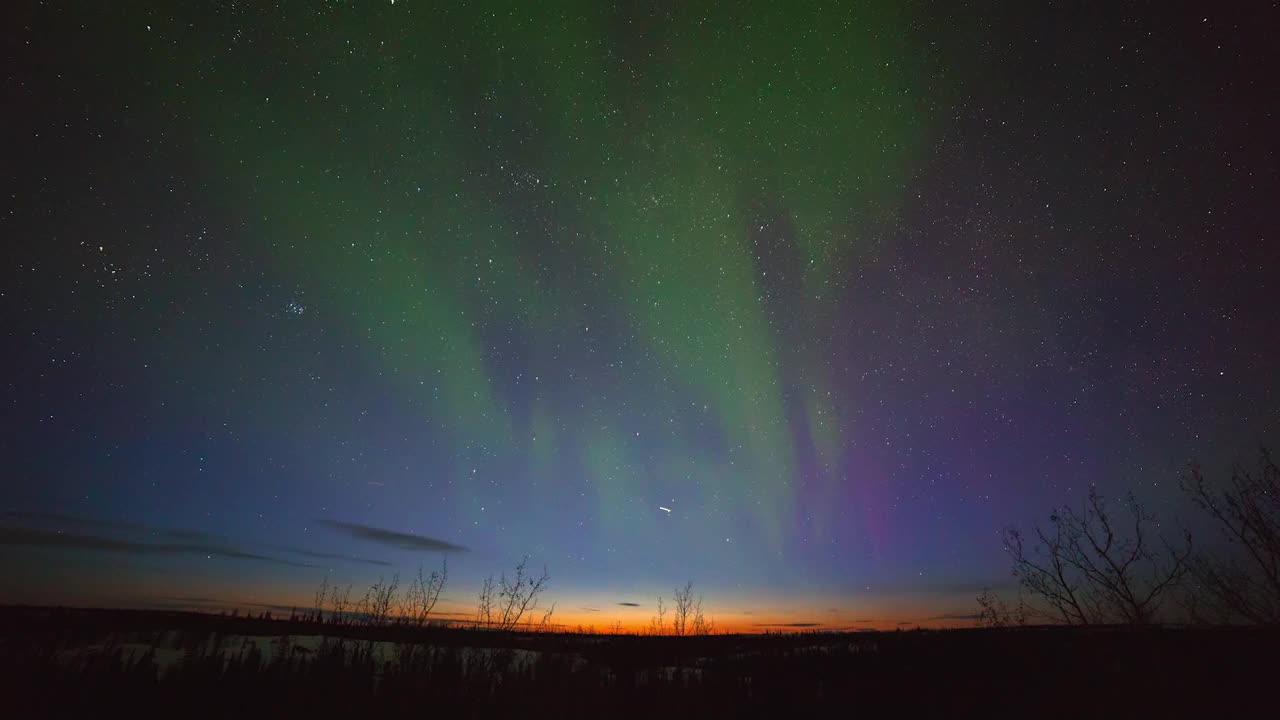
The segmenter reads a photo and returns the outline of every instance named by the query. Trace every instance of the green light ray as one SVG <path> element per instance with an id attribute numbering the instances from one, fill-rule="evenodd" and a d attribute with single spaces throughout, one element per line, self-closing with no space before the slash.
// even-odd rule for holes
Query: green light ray
<path id="1" fill-rule="evenodd" d="M 644 492 L 648 459 L 629 452 L 620 436 L 563 432 L 557 425 L 604 418 L 615 426 L 668 413 L 679 400 L 649 387 L 623 387 L 613 394 L 614 406 L 583 406 L 576 417 L 552 419 L 552 405 L 535 402 L 528 428 L 517 431 L 484 339 L 485 327 L 507 327 L 537 339 L 527 359 L 530 374 L 551 372 L 558 364 L 551 345 L 574 340 L 564 328 L 620 319 L 634 329 L 633 361 L 650 364 L 638 378 L 674 380 L 708 407 L 729 452 L 675 443 L 711 497 L 751 519 L 769 548 L 781 548 L 795 505 L 795 459 L 784 404 L 784 377 L 811 379 L 801 399 L 819 456 L 837 464 L 842 433 L 833 408 L 857 399 L 835 396 L 821 346 L 850 263 L 878 251 L 859 224 L 892 210 L 923 130 L 906 21 L 893 3 L 678 7 L 626 46 L 615 44 L 613 26 L 624 19 L 589 2 L 549 11 L 514 3 L 481 8 L 399 9 L 393 24 L 348 6 L 304 18 L 276 16 L 261 36 L 306 40 L 269 49 L 288 54 L 300 72 L 287 79 L 255 76 L 250 51 L 237 63 L 205 69 L 203 86 L 185 92 L 211 142 L 205 164 L 253 203 L 246 211 L 262 227 L 265 257 L 300 284 L 332 294 L 334 306 L 346 309 L 342 327 L 427 407 L 425 421 L 442 426 L 465 448 L 531 448 L 531 473 L 546 477 L 575 436 L 591 438 L 570 450 L 597 476 L 601 517 L 623 523 L 614 511 Z M 757 198 L 781 210 L 792 225 L 804 275 L 796 309 L 818 347 L 796 353 L 771 322 L 751 234 Z M 527 240 L 533 231 L 535 243 L 554 242 L 613 291 L 616 307 L 582 307 L 582 277 L 549 279 Z M 512 206 L 500 171 L 536 175 L 541 230 Z M 468 500 L 485 500 L 487 489 L 475 485 Z M 784 376 L 785 363 L 804 366 Z"/>

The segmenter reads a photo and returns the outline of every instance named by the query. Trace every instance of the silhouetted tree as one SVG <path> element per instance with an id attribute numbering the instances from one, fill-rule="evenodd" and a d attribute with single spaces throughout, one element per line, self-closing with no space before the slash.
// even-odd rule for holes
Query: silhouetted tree
<path id="1" fill-rule="evenodd" d="M 538 598 L 549 580 L 549 576 L 544 566 L 543 574 L 535 578 L 526 573 L 527 555 L 516 565 L 514 578 L 508 580 L 505 572 L 499 581 L 499 619 L 498 624 L 500 629 L 509 630 L 515 628 L 526 613 L 537 606 Z"/>
<path id="2" fill-rule="evenodd" d="M 1192 550 L 1191 535 L 1184 530 L 1181 548 L 1162 541 L 1162 548 L 1153 547 L 1149 527 L 1153 520 L 1131 494 L 1126 496 L 1127 532 L 1111 514 L 1102 496 L 1093 487 L 1081 511 L 1067 506 L 1051 514 L 1049 532 L 1036 525 L 1035 534 L 1038 543 L 1028 552 L 1021 532 L 1014 528 L 1005 529 L 1005 549 L 1013 561 L 1013 571 L 1023 589 L 1047 602 L 1054 616 L 1068 624 L 1088 624 L 1110 622 L 1141 624 L 1152 622 L 1171 591 L 1187 574 Z"/>
<path id="3" fill-rule="evenodd" d="M 1025 625 L 1028 617 L 1028 609 L 1020 592 L 1017 606 L 1011 608 L 1000 596 L 987 587 L 976 599 L 979 605 L 978 624 L 983 627 L 995 628 Z"/>
<path id="4" fill-rule="evenodd" d="M 651 619 L 650 626 L 650 633 L 654 635 L 661 635 L 665 633 L 665 616 L 667 611 L 663 599 L 660 595 L 657 600 L 657 615 Z"/>
<path id="5" fill-rule="evenodd" d="M 493 622 L 493 617 L 495 606 L 495 600 L 496 588 L 492 576 L 488 576 L 483 583 L 478 599 L 477 620 L 477 626 L 491 627 Z"/>
<path id="6" fill-rule="evenodd" d="M 332 610 L 330 620 L 334 622 L 341 624 L 348 620 L 347 614 L 351 606 L 350 596 L 353 585 L 349 584 L 344 588 L 340 589 L 335 585 L 331 590 L 331 604 Z"/>
<path id="7" fill-rule="evenodd" d="M 395 598 L 399 582 L 399 574 L 395 573 L 390 581 L 385 581 L 382 577 L 370 587 L 360 605 L 366 624 L 372 626 L 385 625 L 390 616 L 391 610 L 395 605 Z"/>
<path id="8" fill-rule="evenodd" d="M 328 591 L 328 576 L 326 575 L 317 589 L 314 596 L 313 620 L 316 622 L 323 622 L 323 607 Z"/>
<path id="9" fill-rule="evenodd" d="M 551 620 L 555 609 L 555 603 L 552 604 L 543 615 L 536 628 L 540 632 L 549 632 L 552 628 Z"/>
<path id="10" fill-rule="evenodd" d="M 675 607 L 673 617 L 672 630 L 674 635 L 681 636 L 688 634 L 691 629 L 691 622 L 693 614 L 692 583 L 688 581 L 684 587 L 675 589 Z"/>
<path id="11" fill-rule="evenodd" d="M 1232 549 L 1228 555 L 1215 557 L 1200 555 L 1190 565 L 1195 585 L 1190 598 L 1193 615 L 1199 619 L 1266 624 L 1280 624 L 1280 471 L 1267 449 L 1261 448 L 1256 469 L 1250 470 L 1236 463 L 1226 488 L 1218 489 L 1210 486 L 1198 465 L 1192 462 L 1183 478 L 1182 486 L 1196 504 L 1215 520 L 1230 543 Z"/>
<path id="12" fill-rule="evenodd" d="M 447 557 L 439 571 L 432 571 L 429 575 L 425 575 L 421 564 L 416 578 L 412 582 L 404 597 L 404 604 L 401 613 L 408 621 L 418 626 L 424 625 L 430 613 L 434 608 L 447 582 L 448 574 Z"/>
<path id="13" fill-rule="evenodd" d="M 709 635 L 713 633 L 714 629 L 714 625 L 713 621 L 705 616 L 703 609 L 703 599 L 700 595 L 694 606 L 691 628 L 691 634 L 701 636 Z"/>

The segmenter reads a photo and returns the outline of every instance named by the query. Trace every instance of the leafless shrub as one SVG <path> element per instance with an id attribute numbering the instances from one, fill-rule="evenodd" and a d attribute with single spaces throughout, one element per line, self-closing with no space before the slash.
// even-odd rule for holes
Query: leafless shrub
<path id="1" fill-rule="evenodd" d="M 674 635 L 681 636 L 688 634 L 691 629 L 690 622 L 692 618 L 693 607 L 692 590 L 692 583 L 688 581 L 684 587 L 675 589 L 675 608 L 673 617 L 672 630 Z"/>
<path id="2" fill-rule="evenodd" d="M 370 587 L 361 603 L 361 607 L 364 613 L 365 623 L 370 626 L 381 626 L 386 624 L 391 615 L 391 610 L 394 606 L 396 594 L 399 582 L 399 576 L 397 572 L 389 582 L 380 577 L 378 581 Z"/>
<path id="3" fill-rule="evenodd" d="M 515 628 L 527 612 L 535 608 L 539 597 L 549 580 L 549 576 L 544 566 L 543 573 L 536 578 L 526 573 L 527 557 L 526 555 L 516 567 L 514 577 L 509 580 L 505 574 L 499 579 L 499 613 L 498 628 L 504 630 L 509 630 Z"/>
<path id="4" fill-rule="evenodd" d="M 551 621 L 555 608 L 555 603 L 552 604 L 543 614 L 541 619 L 535 628 L 539 632 L 548 632 L 552 630 L 553 626 Z"/>
<path id="5" fill-rule="evenodd" d="M 341 624 L 349 621 L 348 612 L 351 608 L 350 595 L 353 586 L 349 584 L 341 590 L 335 586 L 331 589 L 331 622 L 335 622 Z"/>
<path id="6" fill-rule="evenodd" d="M 353 625 L 365 624 L 370 615 L 371 605 L 371 591 L 367 590 L 364 596 L 355 602 L 352 607 L 351 617 L 351 621 Z"/>
<path id="7" fill-rule="evenodd" d="M 326 575 L 317 589 L 314 596 L 314 606 L 312 616 L 313 621 L 318 622 L 323 622 L 323 608 L 328 591 L 328 576 Z"/>
<path id="8" fill-rule="evenodd" d="M 410 623 L 419 627 L 425 625 L 429 615 L 436 605 L 443 590 L 447 583 L 448 571 L 446 558 L 439 571 L 433 570 L 428 576 L 420 565 L 416 579 L 414 578 L 405 594 L 401 615 Z"/>
<path id="9" fill-rule="evenodd" d="M 476 622 L 478 626 L 487 627 L 491 627 L 493 623 L 495 604 L 495 597 L 497 590 L 494 582 L 492 576 L 486 578 L 482 586 L 479 596 Z"/>
<path id="10" fill-rule="evenodd" d="M 980 610 L 977 618 L 979 626 L 993 628 L 1025 626 L 1030 615 L 1030 611 L 1021 593 L 1019 593 L 1018 604 L 1011 608 L 1006 601 L 989 588 L 984 590 L 977 598 Z"/>
<path id="11" fill-rule="evenodd" d="M 694 606 L 691 627 L 691 634 L 700 636 L 711 635 L 714 631 L 714 625 L 713 621 L 705 616 L 703 609 L 703 599 L 700 595 Z"/>
<path id="12" fill-rule="evenodd" d="M 1220 490 L 1210 486 L 1197 463 L 1191 464 L 1183 477 L 1182 486 L 1196 504 L 1216 522 L 1231 545 L 1231 554 L 1221 557 L 1198 556 L 1191 564 L 1191 574 L 1195 584 L 1189 604 L 1195 619 L 1274 625 L 1280 623 L 1280 470 L 1265 447 L 1260 450 L 1256 469 L 1250 470 L 1236 463 L 1226 487 Z"/>
<path id="13" fill-rule="evenodd" d="M 1162 549 L 1152 547 L 1148 527 L 1154 522 L 1130 493 L 1126 498 L 1128 533 L 1123 536 L 1119 521 L 1110 514 L 1103 497 L 1092 488 L 1081 511 L 1066 506 L 1050 516 L 1050 531 L 1035 527 L 1037 545 L 1028 553 L 1021 532 L 1011 527 L 1005 531 L 1005 549 L 1013 560 L 1013 572 L 1025 590 L 1045 601 L 1056 618 L 1067 624 L 1089 624 L 1111 622 L 1143 624 L 1153 621 L 1173 588 L 1187 575 L 1192 549 L 1190 534 L 1184 531 L 1180 548 L 1165 542 Z"/>
<path id="14" fill-rule="evenodd" d="M 650 634 L 655 635 L 663 635 L 665 632 L 665 616 L 667 611 L 663 599 L 660 595 L 657 600 L 657 615 L 650 620 Z"/>

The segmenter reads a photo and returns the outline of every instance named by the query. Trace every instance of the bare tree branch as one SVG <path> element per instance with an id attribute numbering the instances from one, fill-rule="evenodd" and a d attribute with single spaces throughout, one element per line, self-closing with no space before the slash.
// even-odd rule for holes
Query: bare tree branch
<path id="1" fill-rule="evenodd" d="M 650 626 L 650 633 L 653 635 L 663 635 L 665 632 L 665 617 L 667 610 L 663 599 L 660 595 L 657 600 L 657 615 L 651 619 Z"/>
<path id="2" fill-rule="evenodd" d="M 681 637 L 689 633 L 691 617 L 693 607 L 692 592 L 692 583 L 688 581 L 684 587 L 675 589 L 675 608 L 673 617 L 672 630 L 674 635 Z"/>
<path id="3" fill-rule="evenodd" d="M 1280 624 L 1280 471 L 1266 447 L 1260 449 L 1256 469 L 1250 470 L 1236 463 L 1226 486 L 1220 490 L 1211 486 L 1196 463 L 1192 463 L 1182 477 L 1182 488 L 1191 498 L 1221 529 L 1230 546 L 1229 554 L 1223 557 L 1198 556 L 1190 565 L 1196 588 L 1190 605 L 1199 618 L 1225 622 L 1244 622 L 1269 625 Z"/>
<path id="4" fill-rule="evenodd" d="M 491 627 L 493 623 L 493 614 L 495 606 L 495 599 L 496 587 L 491 575 L 485 579 L 480 592 L 478 601 L 477 618 L 477 626 Z"/>
<path id="5" fill-rule="evenodd" d="M 550 607 L 544 613 L 536 628 L 537 632 L 549 632 L 553 628 L 551 620 L 555 609 L 555 603 L 552 603 Z"/>
<path id="6" fill-rule="evenodd" d="M 1047 603 L 1053 614 L 1065 624 L 1091 624 L 1105 622 L 1144 624 L 1155 621 L 1171 589 L 1179 584 L 1188 573 L 1192 549 L 1190 534 L 1184 531 L 1180 547 L 1164 541 L 1161 549 L 1151 547 L 1147 530 L 1153 520 L 1130 493 L 1124 501 L 1128 512 L 1128 531 L 1122 535 L 1116 517 L 1112 515 L 1104 498 L 1092 487 L 1080 511 L 1067 506 L 1050 515 L 1051 534 L 1037 526 L 1035 532 L 1040 544 L 1027 553 L 1020 531 L 1010 528 L 1005 531 L 1005 549 L 1013 561 L 1013 571 L 1023 589 Z M 999 608 L 983 606 L 989 613 Z"/>
<path id="7" fill-rule="evenodd" d="M 326 597 L 328 593 L 328 576 L 326 575 L 322 582 L 315 592 L 314 601 L 314 607 L 312 617 L 313 621 L 318 622 L 323 622 L 323 608 Z"/>
<path id="8" fill-rule="evenodd" d="M 527 556 L 516 566 L 514 578 L 509 581 L 504 573 L 499 582 L 499 629 L 508 630 L 515 628 L 526 613 L 536 607 L 538 598 L 550 578 L 545 568 L 540 576 L 535 578 L 526 574 Z"/>
<path id="9" fill-rule="evenodd" d="M 403 608 L 401 614 L 411 623 L 420 627 L 426 624 L 428 617 L 436 605 L 443 590 L 447 583 L 448 570 L 446 557 L 439 571 L 432 571 L 429 575 L 425 575 L 421 564 L 417 576 L 411 583 L 405 595 Z"/>

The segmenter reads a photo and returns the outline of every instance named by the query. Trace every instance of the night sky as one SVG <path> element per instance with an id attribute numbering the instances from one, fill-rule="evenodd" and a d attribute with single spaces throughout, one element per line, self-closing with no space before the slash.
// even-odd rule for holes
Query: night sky
<path id="1" fill-rule="evenodd" d="M 1178 471 L 1194 456 L 1214 475 L 1280 436 L 1280 279 L 1276 4 L 1178 14 L 1165 3 L 731 2 L 457 3 L 221 0 L 206 2 L 16 2 L 3 26 L 2 407 L 0 446 L 0 602 L 216 608 L 308 605 L 319 581 L 346 585 L 450 563 L 443 612 L 471 615 L 480 581 L 520 561 L 547 568 L 560 622 L 642 625 L 659 596 L 691 579 L 721 629 L 963 624 L 980 589 L 1013 586 L 999 531 L 1082 499 L 1090 482 L 1112 497 L 1132 489 L 1164 522 L 1196 522 L 1177 488 Z"/>

